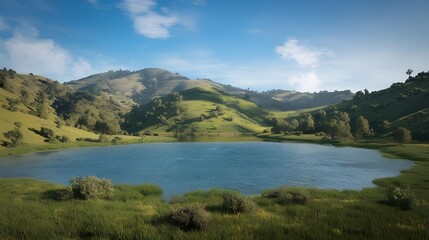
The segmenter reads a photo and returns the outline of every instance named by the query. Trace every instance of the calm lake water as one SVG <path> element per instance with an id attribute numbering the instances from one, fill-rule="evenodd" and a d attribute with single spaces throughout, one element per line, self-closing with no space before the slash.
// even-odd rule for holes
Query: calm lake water
<path id="1" fill-rule="evenodd" d="M 401 170 L 411 167 L 413 161 L 385 159 L 378 151 L 346 147 L 341 148 L 314 144 L 294 143 L 250 142 L 218 143 L 159 143 L 71 149 L 56 151 L 34 153 L 0 158 L 0 177 L 28 177 L 47 180 L 51 182 L 67 184 L 69 179 L 75 176 L 95 175 L 99 177 L 111 179 L 113 183 L 139 184 L 144 183 L 155 183 L 163 188 L 165 197 L 200 189 L 205 190 L 212 188 L 222 188 L 238 190 L 245 194 L 257 194 L 262 190 L 286 185 L 291 186 L 302 186 L 335 189 L 352 189 L 359 190 L 366 187 L 373 187 L 372 179 L 399 175 Z"/>

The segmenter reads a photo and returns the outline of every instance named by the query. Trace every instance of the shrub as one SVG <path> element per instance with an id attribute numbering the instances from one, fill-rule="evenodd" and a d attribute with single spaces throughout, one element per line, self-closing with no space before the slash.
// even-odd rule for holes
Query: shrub
<path id="1" fill-rule="evenodd" d="M 223 196 L 223 202 L 222 207 L 226 212 L 234 214 L 245 212 L 250 212 L 254 209 L 255 205 L 248 199 L 246 197 L 236 193 L 229 193 L 224 195 Z"/>
<path id="2" fill-rule="evenodd" d="M 55 133 L 52 129 L 43 127 L 41 127 L 41 129 L 39 133 L 39 135 L 43 136 L 44 137 L 49 139 L 53 139 L 55 137 Z"/>
<path id="3" fill-rule="evenodd" d="M 262 194 L 262 197 L 267 198 L 274 199 L 277 203 L 282 204 L 295 203 L 299 204 L 303 204 L 303 205 L 307 203 L 309 199 L 309 195 L 308 192 L 299 190 L 297 191 L 285 189 L 281 188 L 283 189 L 280 189 L 268 191 Z"/>
<path id="4" fill-rule="evenodd" d="M 103 134 L 99 135 L 99 137 L 98 142 L 103 143 L 108 143 L 110 142 L 110 138 L 109 136 L 105 134 Z"/>
<path id="5" fill-rule="evenodd" d="M 71 197 L 75 199 L 87 200 L 88 199 L 103 199 L 112 198 L 114 189 L 109 179 L 100 179 L 95 176 L 88 176 L 83 178 L 79 177 L 72 178 L 70 181 L 70 185 L 68 188 L 71 194 Z"/>
<path id="6" fill-rule="evenodd" d="M 13 123 L 15 124 L 14 125 L 19 128 L 23 127 L 22 126 L 22 122 L 18 121 Z"/>
<path id="7" fill-rule="evenodd" d="M 401 127 L 397 129 L 393 134 L 394 137 L 397 141 L 405 144 L 406 143 L 410 143 L 412 139 L 412 137 L 411 133 L 408 129 Z"/>
<path id="8" fill-rule="evenodd" d="M 59 142 L 60 141 L 64 143 L 68 143 L 71 142 L 70 138 L 68 136 L 64 135 L 63 135 L 59 138 Z"/>
<path id="9" fill-rule="evenodd" d="M 183 230 L 189 231 L 190 230 L 199 230 L 203 229 L 207 227 L 210 221 L 210 216 L 208 212 L 207 212 L 202 205 L 194 204 L 179 208 L 173 211 L 170 216 L 170 222 L 174 225 L 178 226 Z"/>
<path id="10" fill-rule="evenodd" d="M 410 210 L 416 207 L 417 200 L 414 194 L 410 192 L 409 186 L 407 185 L 403 185 L 396 183 L 397 184 L 392 184 L 387 191 L 387 195 L 388 201 L 391 205 L 398 206 L 403 210 Z"/>
<path id="11" fill-rule="evenodd" d="M 7 138 L 12 142 L 8 143 L 3 144 L 7 147 L 16 147 L 22 145 L 23 134 L 19 128 L 15 127 L 14 129 L 4 133 L 2 134 Z"/>

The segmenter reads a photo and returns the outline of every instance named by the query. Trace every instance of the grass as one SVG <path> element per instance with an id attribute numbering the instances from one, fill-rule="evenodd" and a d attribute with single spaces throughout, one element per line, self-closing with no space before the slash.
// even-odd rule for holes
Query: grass
<path id="1" fill-rule="evenodd" d="M 255 205 L 254 211 L 235 215 L 227 213 L 222 207 L 223 195 L 232 191 L 215 189 L 191 192 L 175 198 L 175 204 L 168 204 L 161 196 L 160 188 L 153 185 L 115 185 L 115 195 L 111 200 L 65 201 L 55 201 L 49 196 L 54 190 L 64 188 L 64 186 L 28 179 L 0 179 L 0 239 L 183 239 L 364 239 L 429 239 L 429 231 L 429 148 L 429 144 L 417 144 L 399 145 L 384 139 L 375 139 L 353 142 L 335 143 L 340 146 L 345 145 L 359 147 L 379 148 L 386 156 L 411 159 L 416 163 L 414 167 L 403 171 L 398 177 L 374 180 L 380 187 L 364 189 L 362 191 L 306 189 L 310 200 L 304 205 L 291 202 L 280 203 L 273 199 L 265 198 L 260 195 L 248 197 Z M 173 209 L 195 203 L 204 205 L 211 217 L 211 221 L 207 228 L 201 231 L 182 231 L 178 227 L 171 225 L 168 218 Z M 420 202 L 417 208 L 410 211 L 404 211 L 386 204 L 386 186 L 393 182 L 408 183 Z M 264 139 L 317 142 L 313 136 L 307 135 L 296 136 L 264 135 Z M 302 188 L 289 188 L 294 191 L 302 191 Z"/>
<path id="2" fill-rule="evenodd" d="M 0 147 L 0 156 L 13 155 L 39 151 L 46 151 L 60 149 L 71 148 L 84 147 L 88 147 L 105 146 L 112 145 L 112 143 L 86 142 L 88 141 L 73 141 L 75 142 L 65 143 L 41 144 L 28 144 L 18 147 L 12 148 L 8 148 Z M 170 142 L 177 141 L 177 139 L 173 137 L 169 136 L 145 136 L 141 138 L 139 137 L 117 135 L 123 139 L 117 144 L 134 144 L 147 143 L 166 142 Z M 95 139 L 99 138 L 97 134 Z"/>

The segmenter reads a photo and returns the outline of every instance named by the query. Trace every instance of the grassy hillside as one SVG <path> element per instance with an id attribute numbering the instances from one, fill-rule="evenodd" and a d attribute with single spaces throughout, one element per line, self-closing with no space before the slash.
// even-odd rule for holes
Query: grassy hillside
<path id="1" fill-rule="evenodd" d="M 323 107 L 318 107 L 293 111 L 279 112 L 273 111 L 271 124 L 277 133 L 295 131 L 302 131 L 306 133 L 321 133 L 321 137 L 326 135 L 332 138 L 368 137 L 373 136 L 383 137 L 390 136 L 399 128 L 405 128 L 410 130 L 413 139 L 418 140 L 429 140 L 429 72 L 423 72 L 414 77 L 410 77 L 405 83 L 394 83 L 388 88 L 379 91 L 371 92 L 366 90 L 357 92 L 353 99 L 343 101 L 340 103 Z M 291 121 L 295 121 L 294 125 Z"/>
<path id="2" fill-rule="evenodd" d="M 17 128 L 22 135 L 22 139 L 20 139 L 20 144 L 26 144 L 42 146 L 55 142 L 59 139 L 62 141 L 76 141 L 77 138 L 84 138 L 98 139 L 99 135 L 86 130 L 91 127 L 81 120 L 92 117 L 94 126 L 97 120 L 104 118 L 114 118 L 122 110 L 109 100 L 102 96 L 95 96 L 87 93 L 76 91 L 69 87 L 44 77 L 31 74 L 26 75 L 18 74 L 12 70 L 0 70 L 0 132 L 1 150 L 11 142 L 4 134 Z M 41 133 L 42 128 L 51 132 Z"/>
<path id="3" fill-rule="evenodd" d="M 164 131 L 178 133 L 206 134 L 215 133 L 250 133 L 261 132 L 265 129 L 263 117 L 269 113 L 253 103 L 210 87 L 204 88 L 195 88 L 183 91 L 178 94 L 168 95 L 164 97 L 155 99 L 148 104 L 135 109 L 125 116 L 126 121 L 123 126 L 128 132 L 146 131 Z"/>
<path id="4" fill-rule="evenodd" d="M 386 89 L 370 93 L 358 92 L 353 99 L 336 105 L 338 110 L 347 112 L 352 119 L 362 115 L 369 121 L 370 125 L 377 132 L 382 135 L 389 135 L 400 126 L 409 129 L 412 133 L 414 139 L 429 140 L 429 72 L 425 73 L 420 73 L 414 77 L 410 77 L 405 83 L 395 83 Z"/>
<path id="5" fill-rule="evenodd" d="M 252 91 L 246 91 L 245 95 L 249 100 L 254 102 L 263 107 L 269 109 L 281 111 L 290 111 L 318 107 L 325 105 L 335 104 L 345 100 L 351 99 L 354 95 L 350 90 L 338 91 L 331 92 L 325 91 L 316 92 L 312 93 L 306 92 L 289 91 L 285 90 L 271 90 L 259 93 Z"/>

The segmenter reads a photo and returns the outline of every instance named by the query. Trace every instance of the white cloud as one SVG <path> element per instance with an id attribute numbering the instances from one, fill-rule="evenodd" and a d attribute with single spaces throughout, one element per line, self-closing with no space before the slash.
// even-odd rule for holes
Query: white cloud
<path id="1" fill-rule="evenodd" d="M 307 67 L 316 67 L 319 65 L 320 59 L 323 53 L 322 51 L 310 48 L 308 45 L 302 44 L 296 39 L 293 38 L 288 40 L 281 46 L 276 46 L 275 52 L 281 55 L 283 59 L 291 59 L 297 62 L 300 66 Z"/>
<path id="2" fill-rule="evenodd" d="M 207 0 L 193 0 L 193 5 L 199 6 L 203 6 L 207 5 Z"/>
<path id="3" fill-rule="evenodd" d="M 164 7 L 164 14 L 161 14 L 153 10 L 157 3 L 153 0 L 124 0 L 122 7 L 129 15 L 133 22 L 134 29 L 137 33 L 146 37 L 154 39 L 161 38 L 166 38 L 170 37 L 170 28 L 174 25 L 179 23 L 179 18 L 175 15 L 170 13 Z"/>
<path id="4" fill-rule="evenodd" d="M 141 15 L 133 17 L 134 23 L 134 27 L 136 32 L 149 38 L 167 38 L 170 36 L 169 32 L 169 28 L 173 25 L 177 23 L 177 19 L 174 15 L 166 16 L 160 15 L 156 13 L 148 13 L 150 14 Z"/>
<path id="5" fill-rule="evenodd" d="M 91 64 L 85 59 L 81 57 L 75 57 L 66 49 L 65 49 L 56 43 L 51 39 L 45 39 L 39 38 L 35 29 L 31 28 L 30 34 L 26 33 L 16 32 L 10 39 L 0 40 L 0 55 L 4 55 L 0 60 L 0 65 L 5 67 L 12 68 L 21 73 L 33 73 L 46 76 L 61 81 L 70 80 L 84 77 L 92 72 Z"/>
<path id="6" fill-rule="evenodd" d="M 129 12 L 129 13 L 134 15 L 143 14 L 150 12 L 153 7 L 156 6 L 156 2 L 153 0 L 124 0 L 123 5 L 124 9 Z"/>
<path id="7" fill-rule="evenodd" d="M 293 75 L 288 78 L 288 83 L 292 86 L 293 86 L 295 90 L 303 92 L 308 92 L 321 91 L 320 86 L 322 83 L 321 79 L 318 76 L 313 70 L 312 72 L 304 73 L 300 73 L 296 75 Z"/>

